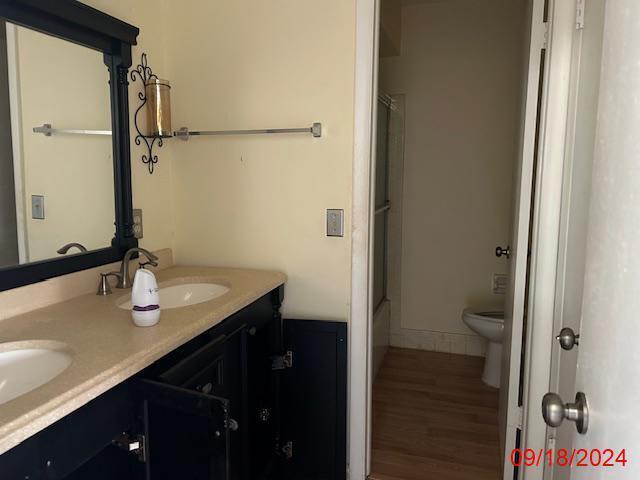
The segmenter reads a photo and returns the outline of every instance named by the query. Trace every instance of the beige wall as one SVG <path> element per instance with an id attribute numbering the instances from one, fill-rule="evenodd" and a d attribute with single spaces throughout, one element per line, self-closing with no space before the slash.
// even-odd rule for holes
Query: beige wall
<path id="1" fill-rule="evenodd" d="M 186 126 L 195 130 L 309 126 L 315 120 L 323 123 L 323 137 L 316 140 L 308 135 L 233 137 L 194 137 L 187 143 L 171 141 L 175 208 L 175 254 L 177 263 L 282 269 L 288 276 L 283 314 L 289 317 L 348 320 L 350 269 L 350 223 L 353 133 L 355 2 L 348 0 L 323 1 L 321 9 L 314 1 L 282 0 L 275 3 L 246 0 L 190 1 L 187 9 L 183 3 L 170 2 L 167 54 L 172 91 L 173 127 Z M 330 238 L 325 236 L 325 209 L 342 208 L 346 213 L 345 238 Z"/>
<path id="2" fill-rule="evenodd" d="M 26 28 L 16 27 L 16 56 L 12 60 L 16 63 L 21 125 L 15 127 L 20 129 L 24 194 L 23 203 L 26 219 L 26 253 L 28 262 L 57 257 L 57 248 L 69 242 L 79 242 L 90 250 L 110 246 L 114 233 L 113 169 L 111 136 L 54 135 L 49 137 L 32 132 L 33 127 L 48 123 L 57 128 L 74 128 L 108 130 L 111 126 L 108 74 L 101 53 Z M 31 195 L 43 195 L 45 199 L 45 219 L 31 219 Z M 69 75 L 73 76 L 73 82 L 69 82 Z"/>
<path id="3" fill-rule="evenodd" d="M 519 83 L 521 24 L 524 2 L 509 0 L 451 0 L 443 3 L 409 4 L 402 9 L 402 56 L 381 60 L 381 87 L 389 94 L 405 94 L 406 111 L 402 238 L 402 270 L 401 321 L 392 323 L 392 344 L 470 354 L 482 354 L 482 343 L 461 321 L 461 311 L 468 306 L 502 306 L 503 296 L 491 292 L 492 274 L 508 272 L 506 260 L 494 257 L 495 245 L 505 245 L 510 237 L 512 166 L 515 160 L 515 142 Z"/>
<path id="4" fill-rule="evenodd" d="M 140 27 L 139 46 L 134 49 L 135 60 L 145 50 L 155 73 L 172 81 L 173 129 L 186 125 L 192 129 L 231 129 L 306 126 L 316 121 L 323 122 L 323 136 L 319 140 L 306 136 L 192 138 L 188 143 L 170 139 L 158 153 L 161 161 L 152 177 L 138 159 L 142 149 L 132 146 L 134 204 L 144 210 L 145 246 L 156 248 L 173 246 L 177 263 L 280 269 L 289 276 L 283 313 L 291 317 L 347 320 L 349 310 L 351 174 L 352 167 L 355 1 L 335 0 L 324 2 L 321 10 L 313 2 L 286 0 L 274 3 L 247 0 L 225 1 L 191 0 L 187 2 L 140 0 L 131 3 L 90 0 L 89 4 Z M 345 211 L 345 238 L 325 237 L 325 209 L 342 207 Z M 136 85 L 131 84 L 132 109 Z"/>

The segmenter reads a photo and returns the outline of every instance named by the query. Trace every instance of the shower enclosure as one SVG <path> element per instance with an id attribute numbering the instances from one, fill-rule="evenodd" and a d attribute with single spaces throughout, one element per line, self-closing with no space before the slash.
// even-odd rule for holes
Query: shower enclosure
<path id="1" fill-rule="evenodd" d="M 404 97 L 400 95 L 390 96 L 381 93 L 378 97 L 377 112 L 377 125 L 375 175 L 375 191 L 373 281 L 373 371 L 375 376 L 389 345 L 392 317 L 399 317 L 400 256 L 401 240 L 401 212 L 402 170 L 404 135 Z"/>

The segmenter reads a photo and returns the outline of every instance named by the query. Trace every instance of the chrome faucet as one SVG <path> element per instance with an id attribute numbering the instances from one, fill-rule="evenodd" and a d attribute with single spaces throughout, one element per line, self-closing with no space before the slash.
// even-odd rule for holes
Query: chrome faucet
<path id="1" fill-rule="evenodd" d="M 67 253 L 70 249 L 74 247 L 78 249 L 81 252 L 87 252 L 87 248 L 81 244 L 76 242 L 72 242 L 64 245 L 57 250 L 57 253 L 63 255 Z"/>
<path id="2" fill-rule="evenodd" d="M 108 280 L 108 276 L 115 276 L 118 280 L 116 287 L 121 289 L 128 288 L 132 286 L 129 270 L 129 264 L 132 256 L 136 253 L 141 253 L 146 257 L 148 261 L 140 264 L 142 269 L 146 265 L 158 266 L 158 257 L 152 253 L 145 249 L 136 247 L 128 250 L 125 254 L 121 264 L 120 270 L 116 272 L 101 273 L 100 283 L 97 291 L 97 295 L 108 295 L 112 293 Z"/>
<path id="3" fill-rule="evenodd" d="M 129 249 L 125 254 L 120 269 L 117 276 L 118 278 L 118 283 L 115 288 L 130 288 L 132 284 L 129 272 L 129 263 L 134 253 L 141 253 L 149 260 L 143 265 L 149 264 L 155 267 L 157 264 L 158 257 L 152 253 L 145 249 L 137 247 Z"/>

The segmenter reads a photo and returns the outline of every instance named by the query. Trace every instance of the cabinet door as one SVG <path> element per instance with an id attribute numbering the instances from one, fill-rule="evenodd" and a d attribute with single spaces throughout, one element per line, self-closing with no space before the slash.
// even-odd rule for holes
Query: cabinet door
<path id="1" fill-rule="evenodd" d="M 290 458 L 285 463 L 285 470 L 281 478 L 296 480 L 344 480 L 346 476 L 346 420 L 347 324 L 339 322 L 285 319 L 283 323 L 285 350 L 293 351 L 292 366 L 282 370 L 282 445 Z M 289 441 L 291 448 L 287 448 Z"/>
<path id="2" fill-rule="evenodd" d="M 229 442 L 229 401 L 223 398 L 149 380 L 140 380 L 135 386 L 141 400 L 146 446 L 146 480 L 225 480 L 229 478 L 228 446 Z"/>
<path id="3" fill-rule="evenodd" d="M 43 480 L 47 478 L 44 469 L 42 458 L 37 440 L 33 439 L 29 439 L 0 456 L 0 479 L 18 479 Z"/>

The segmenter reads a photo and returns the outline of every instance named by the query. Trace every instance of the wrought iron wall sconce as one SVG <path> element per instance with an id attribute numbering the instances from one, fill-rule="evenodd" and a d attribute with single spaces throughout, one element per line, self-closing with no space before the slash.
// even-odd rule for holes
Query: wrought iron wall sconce
<path id="1" fill-rule="evenodd" d="M 134 141 L 137 146 L 144 143 L 147 148 L 147 153 L 142 155 L 142 162 L 147 165 L 150 174 L 153 174 L 155 165 L 158 161 L 158 156 L 153 152 L 154 146 L 163 147 L 163 138 L 169 138 L 173 135 L 171 127 L 170 86 L 168 81 L 159 79 L 148 65 L 146 52 L 141 54 L 141 63 L 130 73 L 131 79 L 134 83 L 139 78 L 142 83 L 142 91 L 138 92 L 138 97 L 141 102 L 134 114 L 134 124 L 137 134 Z M 146 126 L 147 132 L 143 133 L 140 124 L 139 114 L 146 105 Z"/>

